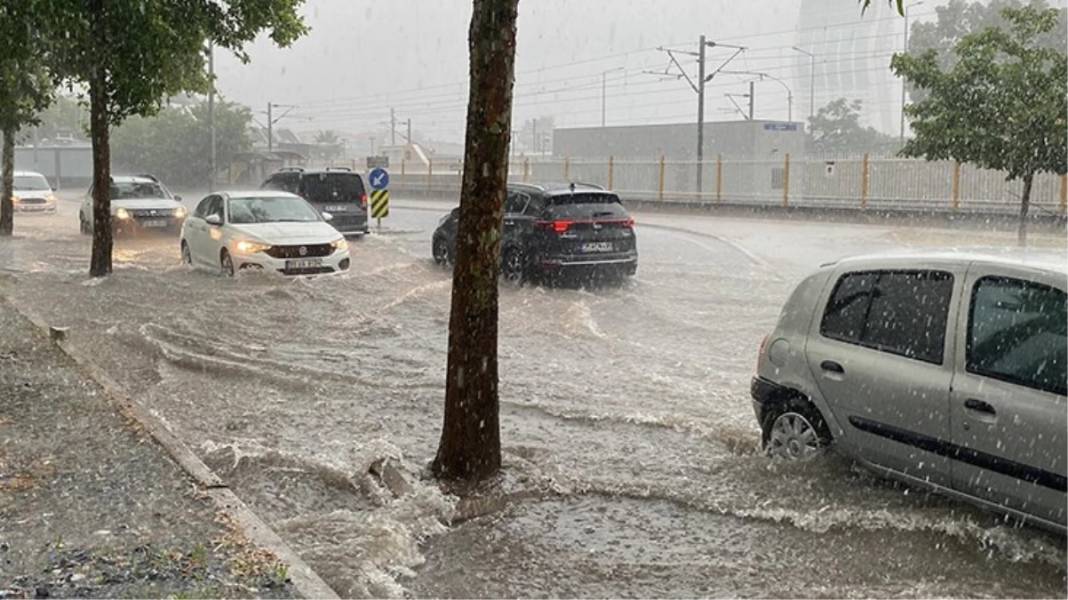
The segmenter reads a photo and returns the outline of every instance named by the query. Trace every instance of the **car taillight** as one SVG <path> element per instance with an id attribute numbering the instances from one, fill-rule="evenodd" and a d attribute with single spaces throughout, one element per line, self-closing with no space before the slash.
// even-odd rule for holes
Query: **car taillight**
<path id="1" fill-rule="evenodd" d="M 365 193 L 360 196 L 360 204 L 362 208 L 366 208 L 368 203 L 368 195 Z"/>
<path id="2" fill-rule="evenodd" d="M 537 221 L 535 224 L 536 226 L 544 229 L 553 231 L 558 234 L 566 233 L 573 223 L 573 221 L 565 220 L 554 220 L 552 221 Z"/>
<path id="3" fill-rule="evenodd" d="M 765 335 L 762 340 L 759 347 L 757 361 L 757 370 L 759 370 L 760 361 L 763 357 L 767 348 L 767 344 L 770 336 L 769 335 Z"/>
<path id="4" fill-rule="evenodd" d="M 621 222 L 621 226 L 628 229 L 633 228 L 635 224 L 635 220 L 632 218 L 628 218 L 622 221 Z"/>

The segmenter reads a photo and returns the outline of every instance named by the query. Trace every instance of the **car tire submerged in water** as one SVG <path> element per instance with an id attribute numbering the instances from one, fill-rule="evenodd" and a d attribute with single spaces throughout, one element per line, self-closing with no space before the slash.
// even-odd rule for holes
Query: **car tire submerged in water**
<path id="1" fill-rule="evenodd" d="M 189 248 L 187 242 L 183 240 L 180 245 L 181 253 L 181 260 L 183 264 L 188 265 L 192 265 L 191 253 Z"/>
<path id="2" fill-rule="evenodd" d="M 229 277 L 233 277 L 235 273 L 233 261 L 229 253 L 226 249 L 223 249 L 220 254 L 220 264 L 223 275 Z"/>
<path id="3" fill-rule="evenodd" d="M 447 240 L 443 237 L 435 237 L 432 243 L 432 255 L 436 264 L 443 265 L 448 265 L 451 261 L 451 252 Z"/>
<path id="4" fill-rule="evenodd" d="M 79 218 L 80 232 L 84 235 L 92 235 L 92 230 L 91 225 L 85 220 L 83 216 L 79 212 Z"/>
<path id="5" fill-rule="evenodd" d="M 507 248 L 502 252 L 501 261 L 501 274 L 506 280 L 516 282 L 522 282 L 526 274 L 526 268 L 524 256 L 520 250 L 516 248 Z"/>
<path id="6" fill-rule="evenodd" d="M 822 416 L 814 406 L 806 400 L 793 398 L 777 404 L 769 411 L 762 424 L 764 449 L 770 456 L 797 461 L 808 461 L 822 454 L 832 441 L 828 428 Z"/>

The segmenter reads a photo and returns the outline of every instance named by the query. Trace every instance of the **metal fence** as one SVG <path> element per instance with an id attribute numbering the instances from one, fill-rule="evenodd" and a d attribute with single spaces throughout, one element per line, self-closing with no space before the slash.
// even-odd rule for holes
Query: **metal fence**
<path id="1" fill-rule="evenodd" d="M 701 164 L 701 185 L 698 189 L 698 164 L 694 161 L 542 159 L 512 158 L 509 177 L 516 182 L 582 182 L 596 184 L 616 191 L 625 200 L 734 205 L 949 212 L 1016 213 L 1019 209 L 1023 185 L 1020 180 L 1007 181 L 1004 173 L 952 162 L 893 158 L 867 158 L 836 160 L 795 158 L 785 155 L 769 160 L 710 159 Z M 396 191 L 434 195 L 459 195 L 462 164 L 454 160 L 443 164 L 406 163 L 391 166 L 392 186 Z M 1068 198 L 1068 179 L 1054 174 L 1038 174 L 1034 181 L 1030 202 L 1036 214 L 1065 215 Z"/>

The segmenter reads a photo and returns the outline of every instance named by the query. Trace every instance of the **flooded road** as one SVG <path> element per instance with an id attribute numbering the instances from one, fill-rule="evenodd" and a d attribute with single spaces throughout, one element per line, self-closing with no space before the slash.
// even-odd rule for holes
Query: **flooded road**
<path id="1" fill-rule="evenodd" d="M 762 455 L 748 392 L 760 339 L 770 330 L 792 285 L 820 263 L 844 255 L 931 244 L 953 247 L 1010 243 L 1013 237 L 868 225 L 797 223 L 638 214 L 640 262 L 638 276 L 623 286 L 585 290 L 501 285 L 500 362 L 505 486 L 534 492 L 497 513 L 447 527 L 455 502 L 420 476 L 436 450 L 441 418 L 451 276 L 430 261 L 429 234 L 446 209 L 394 207 L 386 233 L 352 243 L 353 271 L 317 281 L 246 275 L 233 280 L 180 266 L 176 240 L 159 236 L 118 240 L 115 275 L 99 281 L 86 278 L 89 239 L 78 234 L 74 204 L 62 203 L 59 216 L 18 218 L 16 240 L 0 241 L 0 290 L 53 324 L 71 326 L 71 341 L 174 429 L 343 596 L 1065 596 L 1065 540 L 1030 528 L 1019 529 L 972 507 L 880 480 L 834 456 L 801 466 L 775 463 Z M 393 458 L 410 476 L 414 491 L 397 499 L 366 473 L 381 458 Z"/>

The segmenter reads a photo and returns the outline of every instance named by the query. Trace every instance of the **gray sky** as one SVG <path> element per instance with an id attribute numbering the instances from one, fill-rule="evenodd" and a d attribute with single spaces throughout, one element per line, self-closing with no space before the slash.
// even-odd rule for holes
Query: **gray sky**
<path id="1" fill-rule="evenodd" d="M 530 117 L 554 115 L 558 126 L 593 126 L 601 124 L 601 73 L 607 72 L 607 124 L 694 121 L 697 97 L 683 80 L 663 80 L 642 71 L 665 69 L 669 60 L 656 46 L 695 50 L 698 35 L 751 47 L 728 68 L 765 71 L 781 78 L 794 92 L 795 121 L 807 115 L 807 97 L 802 97 L 808 59 L 789 49 L 795 42 L 800 2 L 789 0 L 520 0 L 514 121 L 517 127 Z M 347 132 L 382 130 L 393 105 L 400 120 L 411 117 L 415 129 L 438 140 L 462 141 L 467 75 L 466 37 L 471 0 L 309 0 L 303 9 L 312 32 L 289 49 L 277 49 L 263 39 L 251 48 L 252 63 L 243 66 L 230 56 L 217 57 L 219 88 L 226 97 L 264 111 L 267 101 L 299 105 L 280 125 L 299 130 L 336 129 Z M 748 89 L 743 76 L 721 76 L 710 85 L 706 110 L 707 120 L 738 119 L 725 93 L 744 94 Z M 785 88 L 767 81 L 757 86 L 757 118 L 786 119 L 787 104 Z M 841 21 L 857 21 L 860 12 L 854 0 L 808 0 L 841 5 Z M 710 65 L 717 65 L 732 52 L 720 48 L 710 52 Z M 879 10 L 865 18 L 893 18 Z M 693 58 L 685 65 L 696 74 Z M 886 44 L 901 44 L 892 35 Z"/>

